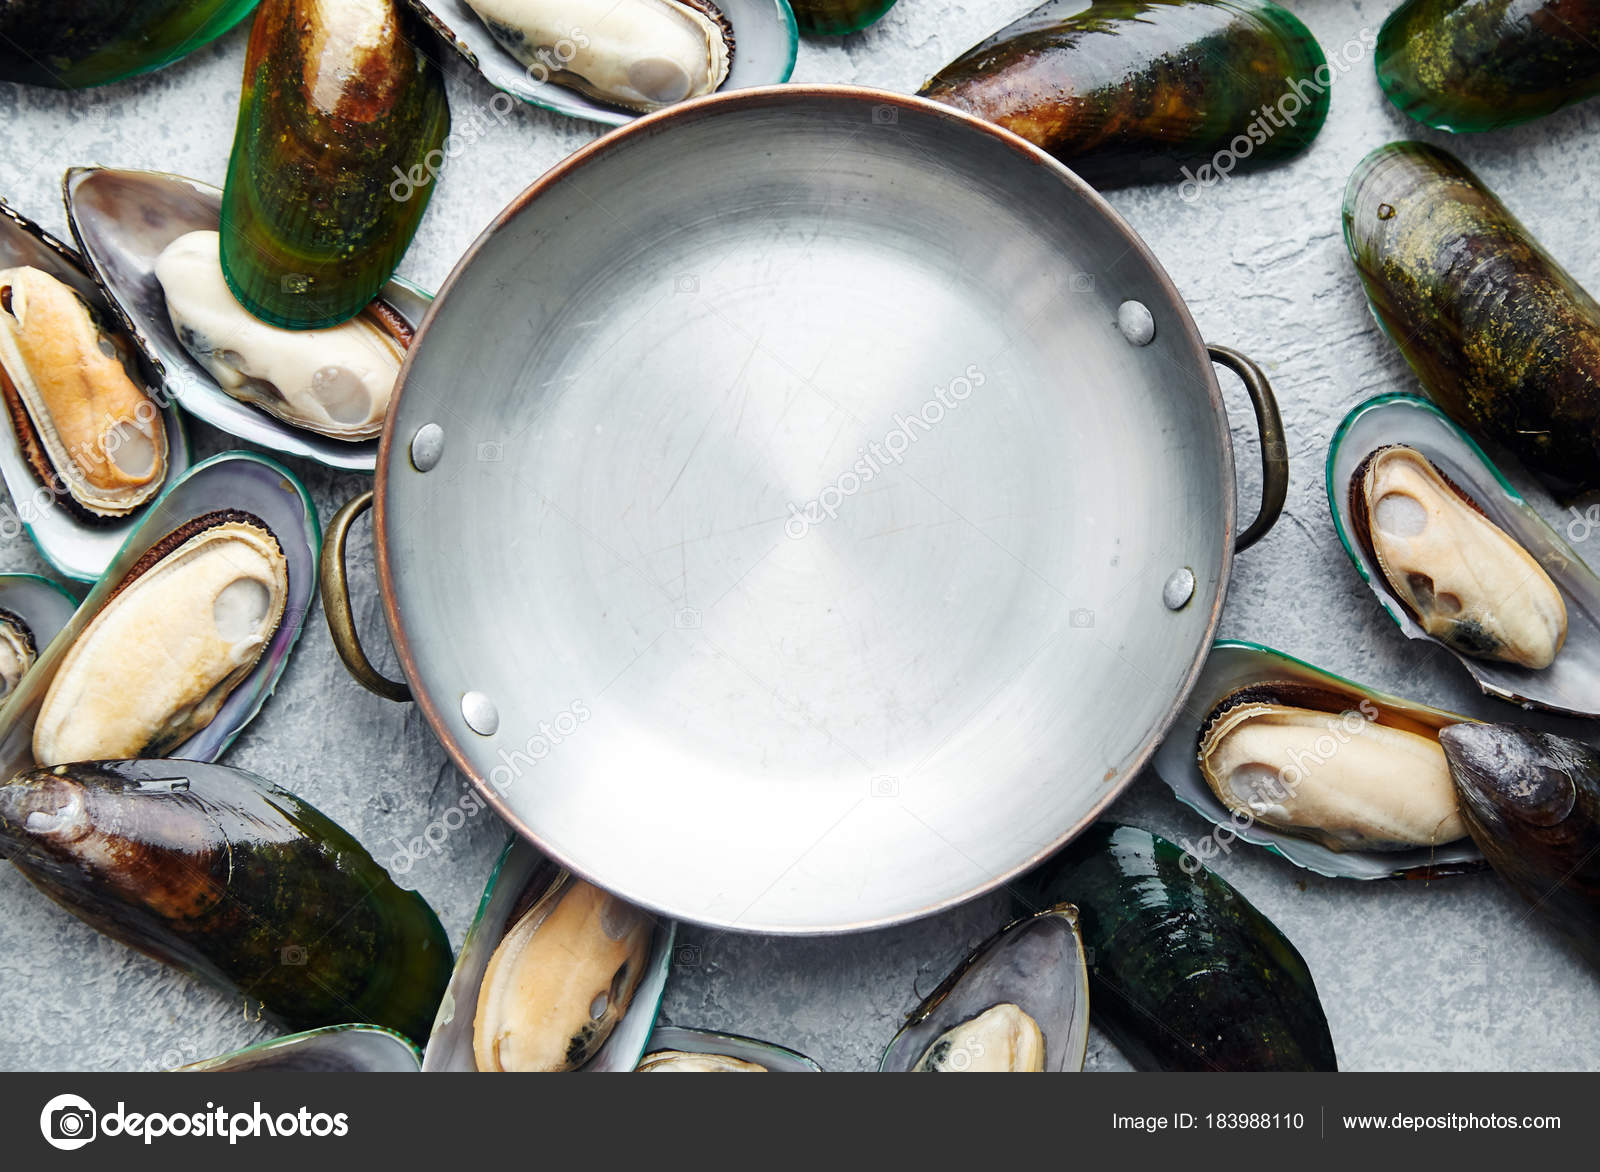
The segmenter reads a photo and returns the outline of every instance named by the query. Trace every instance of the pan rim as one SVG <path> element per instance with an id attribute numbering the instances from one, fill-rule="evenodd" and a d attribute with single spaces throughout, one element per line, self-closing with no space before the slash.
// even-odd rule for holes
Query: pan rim
<path id="1" fill-rule="evenodd" d="M 866 87 L 829 84 L 784 84 L 709 95 L 650 114 L 608 132 L 563 159 L 523 190 L 480 232 L 442 284 L 409 349 L 396 382 L 378 452 L 374 486 L 373 543 L 382 606 L 389 635 L 412 696 L 454 766 L 515 833 L 573 873 L 652 912 L 731 932 L 799 937 L 849 935 L 916 921 L 964 905 L 1007 885 L 1064 847 L 1101 817 L 1143 771 L 1172 730 L 1197 684 L 1217 631 L 1230 580 L 1237 523 L 1235 467 L 1225 402 L 1204 342 L 1173 280 L 1145 243 L 1097 190 L 1061 163 L 1012 132 L 930 99 Z M 1198 645 L 1170 703 L 1126 760 L 1116 779 L 1078 820 L 1030 856 L 971 887 L 916 908 L 860 920 L 806 924 L 729 921 L 694 916 L 635 891 L 608 887 L 606 880 L 567 854 L 553 848 L 516 813 L 479 771 L 454 735 L 419 670 L 399 609 L 387 536 L 387 491 L 390 462 L 406 452 L 393 427 L 413 365 L 439 312 L 462 277 L 499 233 L 548 189 L 634 139 L 651 137 L 677 122 L 708 115 L 816 99 L 899 108 L 988 135 L 1031 164 L 1044 168 L 1082 199 L 1145 265 L 1198 360 L 1197 371 L 1213 414 L 1221 480 L 1217 488 L 1223 521 L 1215 591 Z"/>

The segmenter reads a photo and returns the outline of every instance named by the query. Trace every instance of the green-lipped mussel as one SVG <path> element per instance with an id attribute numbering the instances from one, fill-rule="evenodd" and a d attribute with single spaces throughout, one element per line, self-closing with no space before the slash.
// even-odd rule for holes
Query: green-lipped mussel
<path id="1" fill-rule="evenodd" d="M 575 877 L 518 839 L 507 846 L 497 863 L 458 958 L 427 1047 L 424 1068 L 429 1071 L 634 1071 L 650 1039 L 671 956 L 674 927 Z M 699 1049 L 667 1043 L 660 1048 Z"/>
<path id="2" fill-rule="evenodd" d="M 421 1071 L 421 1054 L 415 1045 L 398 1033 L 379 1027 L 353 1024 L 331 1026 L 276 1038 L 178 1068 L 180 1072 L 223 1073 L 281 1072 L 286 1073 L 409 1073 Z"/>
<path id="3" fill-rule="evenodd" d="M 1559 588 L 1526 550 L 1490 520 L 1475 501 L 1415 448 L 1396 444 L 1377 449 L 1359 467 L 1349 483 L 1350 509 L 1356 539 L 1364 544 L 1393 592 L 1428 634 L 1465 655 L 1506 662 L 1534 670 L 1549 667 L 1567 638 L 1567 611 Z"/>
<path id="4" fill-rule="evenodd" d="M 466 0 L 499 44 L 526 66 L 598 100 L 630 110 L 648 111 L 711 93 L 727 79 L 735 47 L 732 27 L 712 0 Z"/>
<path id="5" fill-rule="evenodd" d="M 879 20 L 893 7 L 896 0 L 792 0 L 791 5 L 798 27 L 804 33 L 813 35 L 842 36 L 863 30 Z"/>
<path id="6" fill-rule="evenodd" d="M 1325 475 L 1329 507 L 1343 547 L 1380 604 L 1408 639 L 1430 641 L 1448 650 L 1486 694 L 1518 704 L 1581 717 L 1600 717 L 1600 579 L 1566 539 L 1582 537 L 1583 529 L 1568 524 L 1566 536 L 1551 525 L 1456 423 L 1430 401 L 1414 395 L 1382 394 L 1355 406 L 1342 420 L 1329 447 Z M 1380 519 L 1378 506 L 1388 499 L 1388 517 Z"/>
<path id="7" fill-rule="evenodd" d="M 167 754 L 210 723 L 232 691 L 254 668 L 282 620 L 289 592 L 288 561 L 276 537 L 260 518 L 235 509 L 195 517 L 151 546 L 77 638 L 58 665 L 33 727 L 33 752 L 41 766 L 79 761 Z"/>
<path id="8" fill-rule="evenodd" d="M 228 31 L 253 9 L 258 0 L 9 0 L 0 7 L 0 80 L 68 90 L 100 85 L 160 68 L 200 48 Z"/>
<path id="9" fill-rule="evenodd" d="M 1569 943 L 1595 965 L 1600 966 L 1600 755 L 1593 747 L 1565 737 L 1511 725 L 1471 724 L 1445 729 L 1440 738 L 1460 796 L 1467 827 L 1493 868 Z"/>
<path id="10" fill-rule="evenodd" d="M 1225 155 L 1229 171 L 1283 159 L 1305 149 L 1327 117 L 1331 73 L 1318 43 L 1295 16 L 1267 0 L 1098 0 L 1077 10 L 1052 0 L 974 47 L 933 76 L 920 93 L 1016 132 L 1097 183 L 1108 184 L 1163 178 L 1204 187 L 1225 177 L 1216 160 Z"/>
<path id="11" fill-rule="evenodd" d="M 1343 221 L 1346 241 L 1375 316 L 1411 364 L 1429 397 L 1471 432 L 1505 446 L 1560 494 L 1572 495 L 1600 486 L 1600 307 L 1527 232 L 1506 207 L 1459 161 L 1437 147 L 1402 141 L 1376 149 L 1357 166 L 1344 190 Z"/>
<path id="12" fill-rule="evenodd" d="M 69 284 L 41 269 L 25 266 L 0 270 L 0 390 L 23 456 L 40 483 L 89 518 L 118 518 L 126 516 L 159 492 L 167 471 L 168 442 L 161 410 L 130 373 L 134 358 Z"/>
<path id="13" fill-rule="evenodd" d="M 980 946 L 915 1009 L 885 1051 L 879 1067 L 883 1072 L 1052 1072 L 1081 1070 L 1085 1059 L 1089 1018 L 1087 967 L 1075 908 L 1062 902 L 1016 920 Z"/>
<path id="14" fill-rule="evenodd" d="M 1253 1071 L 1336 1070 L 1336 1055 L 1312 976 L 1302 957 L 1279 930 L 1230 885 L 1172 844 L 1142 829 L 1102 821 L 1089 829 L 1060 854 L 1022 882 L 1018 906 L 1042 906 L 1069 899 L 1076 904 L 1090 968 L 1094 1021 L 1140 1069 Z"/>
<path id="15" fill-rule="evenodd" d="M 255 18 L 247 52 L 239 115 L 221 210 L 222 264 L 230 290 L 252 314 L 275 325 L 297 329 L 336 325 L 354 316 L 374 300 L 408 247 L 432 193 L 450 118 L 440 69 L 422 48 L 424 33 L 410 9 L 392 0 L 266 0 Z"/>
<path id="16" fill-rule="evenodd" d="M 1454 131 L 1485 131 L 1527 122 L 1600 92 L 1600 8 L 1591 0 L 1406 0 L 1387 18 L 1378 36 L 1375 57 L 1378 80 L 1390 100 L 1407 115 L 1432 127 Z"/>
<path id="17" fill-rule="evenodd" d="M 37 659 L 38 647 L 35 635 L 23 617 L 11 611 L 0 608 L 0 702 L 8 697 Z"/>
<path id="18" fill-rule="evenodd" d="M 1202 774 L 1219 801 L 1233 813 L 1286 832 L 1310 838 L 1335 851 L 1402 850 L 1446 844 L 1465 835 L 1436 729 L 1366 698 L 1354 702 L 1348 694 L 1290 681 L 1272 681 L 1238 690 L 1223 698 L 1210 712 L 1199 734 L 1198 759 Z"/>
<path id="19" fill-rule="evenodd" d="M 658 1073 L 753 1073 L 757 1072 L 800 1073 L 821 1072 L 816 1062 L 792 1049 L 740 1035 L 665 1025 L 657 1027 L 650 1036 L 645 1055 L 636 1068 L 637 1072 Z"/>
<path id="20" fill-rule="evenodd" d="M 94 927 L 129 946 L 246 998 L 249 1006 L 299 1030 L 361 1019 L 419 1040 L 424 1039 L 450 972 L 449 941 L 431 909 L 417 893 L 400 889 L 349 833 L 293 795 L 241 770 L 195 762 L 125 761 L 76 764 L 22 773 L 0 786 L 0 850 L 43 892 Z"/>

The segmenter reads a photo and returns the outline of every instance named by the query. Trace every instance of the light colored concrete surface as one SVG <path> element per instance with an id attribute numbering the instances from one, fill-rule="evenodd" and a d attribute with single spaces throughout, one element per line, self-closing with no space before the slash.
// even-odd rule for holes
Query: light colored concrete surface
<path id="1" fill-rule="evenodd" d="M 1349 407 L 1375 393 L 1416 387 L 1401 358 L 1371 321 L 1339 234 L 1338 203 L 1349 170 L 1372 147 L 1401 136 L 1449 142 L 1589 289 L 1600 289 L 1600 250 L 1592 248 L 1600 104 L 1592 103 L 1515 130 L 1457 140 L 1411 124 L 1383 101 L 1366 56 L 1334 82 L 1331 120 L 1308 154 L 1270 172 L 1237 177 L 1185 204 L 1174 184 L 1115 192 L 1109 197 L 1167 266 L 1207 338 L 1245 350 L 1268 366 L 1284 410 L 1294 467 L 1288 510 L 1274 533 L 1238 561 L 1221 633 L 1272 644 L 1338 672 L 1448 707 L 1475 702 L 1453 660 L 1406 643 L 1349 566 L 1329 522 L 1321 465 L 1332 430 Z M 1328 882 L 1250 847 L 1239 847 L 1216 868 L 1275 920 L 1305 955 L 1318 982 L 1342 1064 L 1349 1069 L 1549 1069 L 1600 1065 L 1600 981 L 1526 916 L 1519 898 L 1488 875 L 1423 885 Z M 836 1070 L 871 1067 L 905 1011 L 1004 917 L 1003 899 L 994 897 L 912 926 L 845 939 L 770 939 L 683 929 L 686 965 L 674 973 L 664 1008 L 674 1023 L 750 1033 L 797 1047 Z M 11 867 L 0 874 L 0 1068 L 154 1069 L 224 1051 L 267 1034 L 233 1002 L 100 936 L 35 893 Z M 320 615 L 313 614 L 277 694 L 227 759 L 290 787 L 351 829 L 382 861 L 452 804 L 463 785 L 413 706 L 388 704 L 358 689 L 339 666 Z M 233 130 L 245 37 L 242 29 L 155 77 L 69 95 L 0 85 L 0 193 L 18 209 L 65 235 L 58 178 L 72 163 L 159 168 L 221 183 Z M 450 162 L 402 273 L 435 288 L 481 229 L 524 186 L 600 130 L 521 108 Z M 794 78 L 911 90 L 945 61 L 1029 7 L 1032 0 L 904 0 L 874 29 L 845 41 L 805 42 Z M 504 831 L 488 814 L 470 822 L 404 877 L 430 900 L 459 944 Z M 1376 0 L 1290 0 L 1330 54 L 1380 24 L 1388 8 Z M 1206 832 L 1153 776 L 1141 777 L 1114 812 L 1177 838 Z M 1247 403 L 1231 384 L 1227 390 L 1247 516 L 1256 495 L 1254 426 Z M 365 480 L 298 463 L 325 520 Z M 452 64 L 449 89 L 457 127 L 494 92 Z M 25 537 L 0 547 L 0 571 L 42 569 Z M 1098 1035 L 1091 1047 L 1091 1070 L 1127 1066 Z M 363 522 L 352 580 L 371 582 L 370 546 Z M 200 455 L 233 446 L 217 433 L 192 424 Z M 364 631 L 383 623 L 371 591 L 358 591 Z M 1600 561 L 1600 534 L 1579 550 Z M 1562 511 L 1534 492 L 1552 520 Z"/>

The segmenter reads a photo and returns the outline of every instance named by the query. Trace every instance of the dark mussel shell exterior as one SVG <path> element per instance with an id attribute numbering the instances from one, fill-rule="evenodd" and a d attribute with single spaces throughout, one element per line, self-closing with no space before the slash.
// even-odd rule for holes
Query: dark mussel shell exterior
<path id="1" fill-rule="evenodd" d="M 431 196 L 450 122 L 441 71 L 425 50 L 433 50 L 416 15 L 398 0 L 339 0 L 342 5 L 357 5 L 383 28 L 376 44 L 352 45 L 342 39 L 346 20 L 332 21 L 327 4 L 314 0 L 266 0 L 256 17 L 248 46 L 239 115 L 221 210 L 221 251 L 224 274 L 233 293 L 256 317 L 288 329 L 333 326 L 354 316 L 376 297 L 409 245 Z"/>
<path id="2" fill-rule="evenodd" d="M 1600 486 L 1600 305 L 1568 275 L 1475 175 L 1450 154 L 1424 143 L 1398 142 L 1377 149 L 1360 162 L 1347 183 L 1343 205 L 1344 236 L 1375 316 L 1411 364 L 1428 396 L 1468 431 L 1505 446 L 1561 496 L 1570 496 Z"/>
<path id="3" fill-rule="evenodd" d="M 101 85 L 160 68 L 205 45 L 232 28 L 254 8 L 258 0 L 6 0 L 0 7 L 0 81 L 54 88 L 75 89 Z"/>
<path id="4" fill-rule="evenodd" d="M 1017 906 L 1024 908 L 1075 902 L 1090 967 L 1091 1018 L 1139 1069 L 1194 1071 L 1336 1071 L 1335 1049 L 1311 973 L 1297 950 L 1269 920 L 1226 882 L 1169 842 L 1142 829 L 1100 821 L 1022 883 Z"/>
<path id="5" fill-rule="evenodd" d="M 1289 157 L 1308 146 L 1327 117 L 1331 76 L 1320 46 L 1296 16 L 1266 0 L 1098 0 L 1077 11 L 1052 0 L 958 57 L 923 86 L 922 94 L 1009 129 L 1073 167 L 1093 183 L 1112 184 L 1164 178 L 1177 182 L 1183 166 L 1205 166 L 1220 151 L 1230 151 L 1241 169 Z"/>
<path id="6" fill-rule="evenodd" d="M 845 35 L 865 29 L 881 18 L 897 0 L 791 0 L 791 7 L 800 31 L 812 35 Z"/>
<path id="7" fill-rule="evenodd" d="M 247 998 L 250 1016 L 263 1013 L 296 1030 L 360 1020 L 424 1041 L 452 969 L 449 941 L 423 897 L 399 887 L 350 834 L 298 798 L 243 771 L 195 762 L 125 761 L 62 766 L 20 774 L 0 787 L 0 856 L 8 857 L 45 894 L 102 932 L 146 954 Z"/>
<path id="8" fill-rule="evenodd" d="M 1526 122 L 1600 93 L 1600 4 L 1593 0 L 1545 0 L 1533 3 L 1510 3 L 1506 0 L 1407 0 L 1386 19 L 1377 41 L 1375 61 L 1379 82 L 1390 100 L 1407 115 L 1430 126 L 1451 131 L 1485 131 Z"/>
<path id="9" fill-rule="evenodd" d="M 1464 819 L 1473 838 L 1498 875 L 1519 892 L 1537 912 L 1593 964 L 1600 967 L 1600 752 L 1577 740 L 1513 725 L 1463 724 L 1444 730 L 1440 737 L 1460 799 Z"/>

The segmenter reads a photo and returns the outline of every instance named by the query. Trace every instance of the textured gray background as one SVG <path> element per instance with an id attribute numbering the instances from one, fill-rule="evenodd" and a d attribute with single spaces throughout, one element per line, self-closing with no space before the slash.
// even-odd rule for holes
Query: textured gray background
<path id="1" fill-rule="evenodd" d="M 1245 350 L 1268 366 L 1284 410 L 1294 469 L 1287 511 L 1274 533 L 1238 561 L 1221 633 L 1265 642 L 1349 676 L 1449 707 L 1475 702 L 1453 660 L 1406 643 L 1358 579 L 1333 534 L 1322 485 L 1322 462 L 1332 430 L 1349 407 L 1375 393 L 1416 387 L 1406 367 L 1370 319 L 1339 234 L 1339 199 L 1347 174 L 1369 149 L 1397 137 L 1447 140 L 1589 289 L 1600 289 L 1600 252 L 1592 244 L 1600 103 L 1568 110 L 1527 128 L 1461 139 L 1425 131 L 1386 105 L 1366 57 L 1335 81 L 1330 122 L 1309 152 L 1275 171 L 1238 177 L 1186 205 L 1173 184 L 1116 192 L 1109 198 L 1162 259 L 1208 339 Z M 1358 884 L 1327 881 L 1244 845 L 1216 867 L 1277 922 L 1310 962 L 1343 1065 L 1349 1069 L 1600 1068 L 1600 981 L 1526 916 L 1518 897 L 1487 875 L 1432 884 Z M 221 1052 L 268 1035 L 233 1002 L 100 936 L 35 893 L 12 868 L 0 869 L 0 1068 L 155 1069 Z M 996 896 L 912 926 L 845 939 L 774 939 L 682 930 L 698 961 L 673 973 L 664 1009 L 675 1023 L 750 1033 L 801 1048 L 832 1069 L 869 1068 L 909 1007 L 1005 915 Z M 288 786 L 340 821 L 384 860 L 458 799 L 462 785 L 415 708 L 370 697 L 343 674 L 319 614 L 313 614 L 277 694 L 227 759 Z M 245 39 L 244 28 L 159 74 L 101 90 L 67 95 L 0 84 L 6 147 L 0 154 L 0 195 L 64 236 L 58 177 L 72 163 L 158 168 L 221 183 L 233 131 Z M 599 128 L 520 108 L 450 163 L 401 272 L 433 289 L 492 216 L 541 172 L 598 134 Z M 1031 6 L 1031 0 L 904 0 L 874 29 L 844 41 L 804 42 L 794 80 L 862 83 L 909 93 L 944 62 Z M 486 812 L 406 876 L 432 902 L 458 945 L 504 831 Z M 1289 0 L 1329 52 L 1379 26 L 1389 8 L 1377 0 Z M 1198 837 L 1207 829 L 1148 774 L 1134 785 L 1114 813 L 1174 836 Z M 1255 430 L 1246 401 L 1228 385 L 1245 516 L 1255 508 Z M 296 462 L 326 520 L 365 480 Z M 495 92 L 452 63 L 449 92 L 458 127 Z M 0 570 L 42 570 L 25 538 L 0 548 Z M 363 630 L 376 633 L 383 623 L 371 590 L 358 590 Z M 1126 1068 L 1116 1050 L 1096 1036 L 1090 1069 Z M 362 523 L 352 580 L 371 583 L 370 545 Z M 198 455 L 233 446 L 195 422 Z M 1600 532 L 1578 550 L 1600 562 Z M 1565 514 L 1541 494 L 1531 493 L 1553 520 Z"/>

